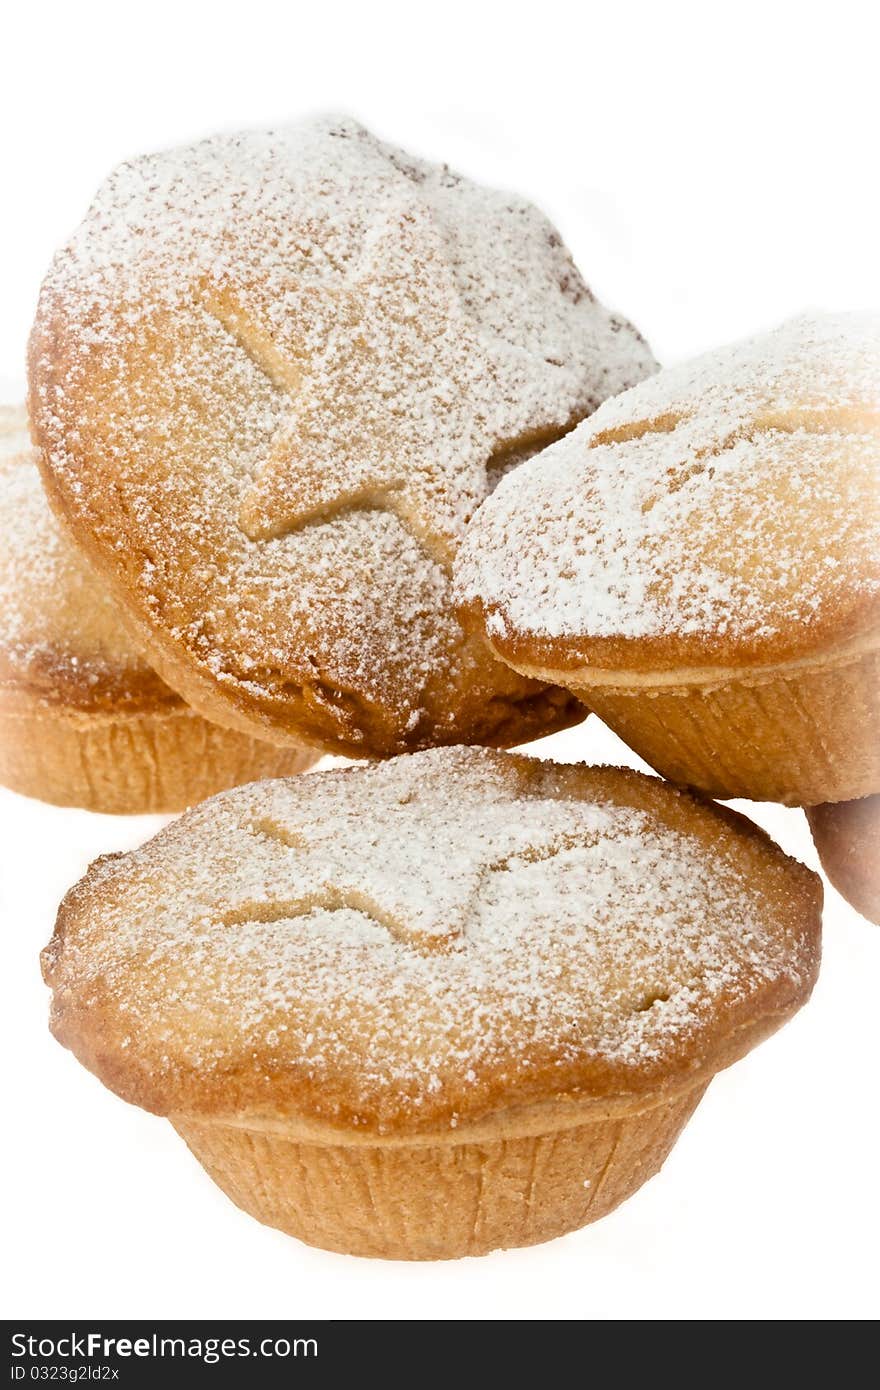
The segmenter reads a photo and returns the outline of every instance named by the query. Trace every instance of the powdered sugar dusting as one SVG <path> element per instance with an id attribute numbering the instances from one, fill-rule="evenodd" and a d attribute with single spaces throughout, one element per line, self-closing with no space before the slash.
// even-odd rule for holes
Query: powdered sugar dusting
<path id="1" fill-rule="evenodd" d="M 64 496 L 138 593 L 139 607 L 199 666 L 232 687 L 277 700 L 282 719 L 286 689 L 315 679 L 386 707 L 406 742 L 432 692 L 424 738 L 437 723 L 442 689 L 453 706 L 465 640 L 449 603 L 449 568 L 467 522 L 497 476 L 497 457 L 530 451 L 570 428 L 607 397 L 653 371 L 652 355 L 632 328 L 596 303 L 547 219 L 521 199 L 477 187 L 444 168 L 413 161 L 348 121 L 323 120 L 279 131 L 226 136 L 124 165 L 108 180 L 81 229 L 58 258 L 44 288 L 41 317 L 62 333 L 69 374 L 59 383 L 53 372 L 53 347 L 37 359 L 34 374 L 42 440 Z M 89 432 L 99 402 L 101 441 Z M 133 573 L 132 550 L 145 558 Z"/>
<path id="2" fill-rule="evenodd" d="M 68 685 L 72 681 L 85 689 L 106 678 L 109 670 L 117 681 L 124 676 L 142 676 L 149 668 L 124 632 L 118 609 L 61 532 L 45 498 L 23 408 L 4 407 L 0 409 L 0 532 L 0 680 L 38 685 L 45 676 L 51 685 L 63 670 Z"/>
<path id="3" fill-rule="evenodd" d="M 815 946 L 782 919 L 781 903 L 791 903 L 790 862 L 764 850 L 757 875 L 752 843 L 707 807 L 682 829 L 674 823 L 682 795 L 653 779 L 599 769 L 585 787 L 583 770 L 478 750 L 446 749 L 350 770 L 240 788 L 198 807 L 135 854 L 98 862 L 49 952 L 49 975 L 58 996 L 84 1010 L 95 1006 L 125 1035 L 124 1067 L 160 1066 L 171 1077 L 221 1078 L 257 1055 L 278 1096 L 305 1077 L 325 1093 L 327 1115 L 342 1101 L 355 1116 L 415 1114 L 472 1084 L 476 1101 L 488 1069 L 504 1068 L 513 1094 L 548 1053 L 560 1067 L 596 1059 L 634 1071 L 662 1063 L 686 1039 L 710 1038 L 724 1007 L 758 1002 L 767 987 L 787 980 L 794 990 L 805 984 Z"/>
<path id="4" fill-rule="evenodd" d="M 668 370 L 606 404 L 579 429 L 502 482 L 474 520 L 457 575 L 461 597 L 488 607 L 490 635 L 516 632 L 553 637 L 624 637 L 705 634 L 735 639 L 770 639 L 793 625 L 813 623 L 830 611 L 841 616 L 880 591 L 880 320 L 866 314 L 797 319 L 768 335 Z"/>
<path id="5" fill-rule="evenodd" d="M 780 324 L 774 331 L 731 344 L 664 371 L 632 393 L 608 402 L 592 422 L 591 435 L 601 438 L 639 422 L 690 420 L 696 443 L 704 447 L 723 442 L 740 427 L 756 424 L 763 428 L 792 416 L 791 424 L 829 426 L 853 412 L 852 419 L 875 424 L 880 408 L 880 318 L 872 313 L 806 314 Z"/>

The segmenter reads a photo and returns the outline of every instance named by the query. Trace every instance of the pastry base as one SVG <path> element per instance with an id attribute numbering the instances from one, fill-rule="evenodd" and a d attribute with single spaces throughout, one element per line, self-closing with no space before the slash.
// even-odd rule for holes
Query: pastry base
<path id="1" fill-rule="evenodd" d="M 880 790 L 880 654 L 871 650 L 843 663 L 792 667 L 719 683 L 676 686 L 668 682 L 651 686 L 649 676 L 627 689 L 573 678 L 572 673 L 555 675 L 663 777 L 722 799 L 739 797 L 800 805 L 860 798 Z"/>
<path id="2" fill-rule="evenodd" d="M 319 1248 L 360 1256 L 398 1260 L 436 1260 L 486 1254 L 496 1249 L 536 1244 L 573 1231 L 609 1213 L 659 1170 L 707 1086 L 703 1079 L 688 1090 L 650 1106 L 530 1133 L 505 1134 L 503 1124 L 477 1141 L 456 1142 L 454 1132 L 408 1144 L 397 1141 L 313 1142 L 275 1128 L 251 1128 L 178 1116 L 171 1121 L 197 1159 L 231 1200 L 258 1220 Z"/>
<path id="3" fill-rule="evenodd" d="M 206 722 L 180 701 L 157 710 L 97 712 L 77 710 L 19 696 L 0 698 L 0 783 L 16 792 L 51 803 L 113 814 L 176 813 L 224 789 L 245 782 L 297 773 L 313 765 L 321 755 L 312 749 L 275 746 Z"/>
<path id="4" fill-rule="evenodd" d="M 825 874 L 840 894 L 868 921 L 880 926 L 880 795 L 874 795 L 860 800 L 807 807 L 806 812 L 814 842 Z"/>

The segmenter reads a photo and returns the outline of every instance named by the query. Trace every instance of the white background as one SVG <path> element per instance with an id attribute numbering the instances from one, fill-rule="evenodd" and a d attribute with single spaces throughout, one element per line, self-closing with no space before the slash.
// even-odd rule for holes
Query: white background
<path id="1" fill-rule="evenodd" d="M 78 221 L 96 184 L 119 158 L 222 128 L 281 121 L 324 109 L 349 110 L 382 135 L 481 179 L 526 191 L 556 219 L 594 289 L 637 321 L 664 362 L 762 328 L 801 308 L 878 306 L 877 43 L 867 4 L 818 6 L 629 4 L 356 4 L 160 3 L 19 6 L 5 11 L 0 101 L 4 194 L 0 233 L 0 375 L 15 383 L 41 275 L 52 251 Z M 439 1266 L 380 1264 L 313 1251 L 244 1217 L 213 1187 L 167 1124 L 118 1102 L 48 1037 L 36 954 L 50 934 L 57 900 L 96 853 L 136 844 L 159 824 L 56 810 L 0 792 L 0 910 L 5 1078 L 5 1315 L 54 1317 L 657 1318 L 867 1318 L 877 1314 L 876 1250 L 880 1241 L 877 1097 L 880 936 L 828 890 L 824 971 L 811 1005 L 779 1035 L 715 1082 L 661 1174 L 606 1221 L 544 1247 Z M 561 758 L 633 760 L 596 719 L 545 746 Z M 766 806 L 752 812 L 790 851 L 816 863 L 802 814 Z"/>

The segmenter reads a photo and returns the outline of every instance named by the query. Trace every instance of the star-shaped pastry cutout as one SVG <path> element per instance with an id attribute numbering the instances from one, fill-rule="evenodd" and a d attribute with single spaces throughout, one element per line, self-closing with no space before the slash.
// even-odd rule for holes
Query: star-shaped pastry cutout
<path id="1" fill-rule="evenodd" d="M 439 565 L 449 567 L 463 527 L 487 492 L 486 469 L 493 456 L 532 442 L 539 379 L 546 375 L 547 399 L 552 399 L 554 364 L 542 360 L 536 374 L 535 355 L 479 328 L 466 313 L 439 234 L 428 213 L 410 200 L 375 235 L 354 270 L 322 279 L 290 277 L 290 289 L 278 300 L 258 280 L 249 285 L 240 269 L 200 282 L 201 301 L 276 387 L 290 396 L 290 409 L 242 498 L 238 524 L 253 541 L 274 538 L 355 508 L 393 511 Z M 476 387 L 492 381 L 492 410 L 485 408 L 485 391 Z"/>
<path id="2" fill-rule="evenodd" d="M 447 809 L 431 815 L 430 790 L 406 792 L 396 804 L 382 807 L 382 815 L 368 818 L 341 797 L 332 812 L 319 821 L 299 822 L 291 816 L 283 782 L 278 784 L 277 808 L 273 810 L 270 787 L 265 811 L 247 823 L 263 858 L 264 889 L 257 894 L 250 890 L 223 914 L 228 925 L 298 918 L 318 909 L 358 911 L 384 927 L 392 939 L 423 952 L 448 951 L 463 942 L 474 906 L 488 875 L 511 867 L 547 860 L 567 850 L 594 843 L 609 819 L 602 807 L 575 806 L 565 800 L 531 799 L 521 802 L 512 814 L 511 804 L 464 796 L 457 815 L 450 817 Z"/>

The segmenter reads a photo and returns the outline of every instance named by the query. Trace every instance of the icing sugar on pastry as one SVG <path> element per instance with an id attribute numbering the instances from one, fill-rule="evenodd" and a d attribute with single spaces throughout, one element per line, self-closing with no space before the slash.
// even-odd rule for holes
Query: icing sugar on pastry
<path id="1" fill-rule="evenodd" d="M 816 963 L 815 922 L 802 914 L 812 875 L 780 854 L 755 828 L 635 772 L 556 765 L 483 750 L 445 749 L 363 767 L 240 788 L 196 808 L 134 854 L 99 860 L 61 908 L 58 932 L 44 959 L 55 994 L 55 1028 L 66 1042 L 101 1018 L 101 1044 L 91 1064 L 128 1098 L 165 1113 L 230 1110 L 302 1113 L 372 1125 L 450 1121 L 489 1106 L 500 1075 L 507 1104 L 568 1089 L 636 1091 L 678 1070 L 684 1076 L 741 1017 L 770 1016 L 807 987 Z"/>
<path id="2" fill-rule="evenodd" d="M 482 605 L 490 637 L 520 634 L 554 639 L 678 638 L 682 656 L 706 660 L 708 636 L 759 653 L 782 638 L 794 648 L 825 622 L 841 633 L 878 608 L 880 581 L 880 320 L 868 314 L 799 318 L 769 334 L 666 371 L 602 406 L 590 420 L 502 483 L 475 518 L 457 575 L 462 599 Z"/>
<path id="3" fill-rule="evenodd" d="M 232 720 L 269 720 L 281 731 L 306 723 L 317 738 L 381 751 L 454 737 L 477 715 L 460 713 L 471 687 L 500 726 L 535 689 L 470 649 L 449 604 L 449 569 L 466 523 L 506 465 L 564 433 L 606 398 L 654 370 L 651 355 L 632 327 L 597 304 L 551 225 L 529 203 L 475 186 L 443 167 L 424 164 L 380 143 L 353 122 L 322 120 L 279 131 L 225 136 L 121 166 L 103 187 L 85 223 L 56 261 L 44 287 L 31 355 L 32 405 L 53 488 L 144 626 L 152 657 L 192 701 Z"/>
<path id="4" fill-rule="evenodd" d="M 81 705 L 106 694 L 112 685 L 118 692 L 134 680 L 142 692 L 156 696 L 162 686 L 126 634 L 118 608 L 61 531 L 46 502 L 23 407 L 0 407 L 0 527 L 4 539 L 0 551 L 0 681 L 27 682 L 31 689 L 53 699 L 63 694 Z M 166 689 L 167 699 L 176 698 Z"/>
<path id="5" fill-rule="evenodd" d="M 319 755 L 291 744 L 279 747 L 209 723 L 195 714 L 157 675 L 126 630 L 123 613 L 50 511 L 28 433 L 26 411 L 17 407 L 0 407 L 0 698 L 0 783 L 24 795 L 110 814 L 175 812 L 225 787 L 262 776 L 288 775 L 312 765 Z"/>

